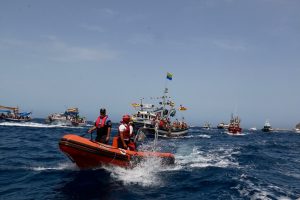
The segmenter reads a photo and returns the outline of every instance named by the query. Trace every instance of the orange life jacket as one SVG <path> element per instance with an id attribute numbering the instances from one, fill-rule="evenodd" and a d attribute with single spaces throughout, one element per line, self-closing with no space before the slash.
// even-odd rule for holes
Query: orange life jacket
<path id="1" fill-rule="evenodd" d="M 106 121 L 108 117 L 107 114 L 105 117 L 101 118 L 101 116 L 98 117 L 96 121 L 96 127 L 99 128 L 103 128 L 105 125 Z"/>

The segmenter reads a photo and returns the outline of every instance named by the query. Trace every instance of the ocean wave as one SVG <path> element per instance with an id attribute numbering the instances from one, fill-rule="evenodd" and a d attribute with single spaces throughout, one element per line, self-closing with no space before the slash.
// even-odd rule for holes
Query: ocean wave
<path id="1" fill-rule="evenodd" d="M 198 147 L 193 147 L 192 151 L 188 154 L 182 155 L 184 154 L 175 154 L 175 160 L 177 165 L 182 166 L 182 168 L 190 167 L 191 168 L 196 168 L 217 167 L 223 168 L 232 167 L 239 167 L 239 165 L 237 161 L 232 157 L 233 154 L 237 154 L 240 153 L 234 150 L 236 149 L 227 149 L 221 148 L 213 150 L 204 151 L 200 151 Z"/>
<path id="2" fill-rule="evenodd" d="M 263 199 L 270 200 L 274 199 L 287 200 L 294 199 L 289 197 L 294 195 L 291 192 L 286 190 L 282 188 L 269 183 L 265 184 L 255 178 L 248 177 L 247 175 L 243 174 L 240 177 L 239 182 L 241 183 L 231 189 L 237 189 L 241 196 L 246 198 L 255 199 Z"/>
<path id="3" fill-rule="evenodd" d="M 74 164 L 69 162 L 67 163 L 61 163 L 57 165 L 59 166 L 54 166 L 50 167 L 46 166 L 41 166 L 31 167 L 27 168 L 34 171 L 62 171 L 67 170 L 76 171 L 80 169 Z"/>
<path id="4" fill-rule="evenodd" d="M 193 135 L 183 136 L 183 138 L 208 138 L 208 139 L 212 137 L 210 135 L 202 134 L 200 135 Z"/>

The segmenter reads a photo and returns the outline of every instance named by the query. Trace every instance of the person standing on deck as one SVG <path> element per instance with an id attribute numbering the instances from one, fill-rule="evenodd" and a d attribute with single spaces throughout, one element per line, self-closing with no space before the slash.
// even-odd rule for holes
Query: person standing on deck
<path id="1" fill-rule="evenodd" d="M 106 116 L 106 110 L 105 108 L 101 108 L 100 111 L 100 115 L 96 120 L 95 124 L 92 128 L 88 130 L 88 133 L 92 133 L 95 129 L 97 132 L 97 134 L 96 141 L 101 143 L 108 144 L 110 137 L 111 130 L 112 124 L 111 120 L 109 118 L 107 114 Z"/>

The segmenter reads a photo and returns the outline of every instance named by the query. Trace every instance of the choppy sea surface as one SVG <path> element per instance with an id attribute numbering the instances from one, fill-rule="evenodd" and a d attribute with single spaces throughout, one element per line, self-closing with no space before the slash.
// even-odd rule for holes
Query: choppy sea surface
<path id="1" fill-rule="evenodd" d="M 159 161 L 153 160 L 147 160 L 131 170 L 118 167 L 108 167 L 90 170 L 80 170 L 59 150 L 58 141 L 65 133 L 84 134 L 90 127 L 73 128 L 56 125 L 45 125 L 41 119 L 32 122 L 22 123 L 0 122 L 0 199 L 117 199 L 200 199 L 300 199 L 300 134 L 289 131 L 266 133 L 258 131 L 244 131 L 243 135 L 237 136 L 228 135 L 224 130 L 204 130 L 198 127 L 192 127 L 188 136 L 171 139 L 159 139 L 157 149 L 174 153 L 175 157 L 175 165 L 167 167 L 161 166 Z M 113 135 L 117 134 L 117 125 L 113 126 Z"/>

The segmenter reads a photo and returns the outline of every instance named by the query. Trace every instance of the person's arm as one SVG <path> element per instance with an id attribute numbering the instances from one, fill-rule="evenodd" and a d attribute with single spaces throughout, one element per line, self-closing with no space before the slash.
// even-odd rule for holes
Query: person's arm
<path id="1" fill-rule="evenodd" d="M 90 133 L 94 131 L 94 129 L 95 131 L 97 127 L 95 126 L 94 126 L 88 130 L 88 133 Z"/>

